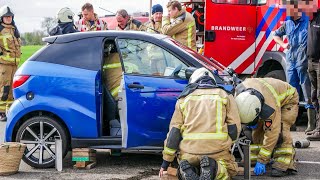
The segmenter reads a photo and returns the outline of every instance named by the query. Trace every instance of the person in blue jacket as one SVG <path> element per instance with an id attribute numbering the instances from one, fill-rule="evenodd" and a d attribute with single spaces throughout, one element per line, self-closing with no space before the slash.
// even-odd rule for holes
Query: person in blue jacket
<path id="1" fill-rule="evenodd" d="M 307 38 L 308 30 L 309 18 L 304 11 L 306 10 L 304 6 L 306 2 L 298 0 L 283 0 L 283 2 L 286 6 L 286 12 L 289 19 L 284 22 L 281 27 L 276 30 L 274 34 L 274 40 L 283 48 L 287 50 L 286 55 L 286 67 L 287 79 L 288 83 L 297 89 L 301 96 L 300 85 L 302 90 L 304 99 L 307 103 L 306 106 L 309 124 L 313 124 L 309 122 L 315 122 L 316 113 L 311 101 L 311 84 L 308 73 L 307 48 Z M 316 126 L 308 126 L 306 131 L 312 131 Z M 288 42 L 284 42 L 282 38 L 285 34 L 287 36 Z"/>

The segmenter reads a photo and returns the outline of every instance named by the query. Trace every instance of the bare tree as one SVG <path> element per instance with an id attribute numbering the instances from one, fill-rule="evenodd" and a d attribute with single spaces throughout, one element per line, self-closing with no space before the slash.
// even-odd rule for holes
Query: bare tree
<path id="1" fill-rule="evenodd" d="M 41 27 L 46 30 L 44 30 L 47 35 L 51 28 L 53 28 L 57 23 L 57 22 L 56 18 L 52 17 L 44 17 L 43 21 L 41 23 Z"/>

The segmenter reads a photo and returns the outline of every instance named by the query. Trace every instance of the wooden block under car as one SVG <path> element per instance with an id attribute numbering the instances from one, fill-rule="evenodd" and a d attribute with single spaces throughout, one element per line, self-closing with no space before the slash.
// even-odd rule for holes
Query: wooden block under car
<path id="1" fill-rule="evenodd" d="M 74 148 L 72 152 L 72 161 L 75 161 L 76 163 L 74 166 L 74 168 L 86 169 L 90 169 L 94 167 L 95 167 L 96 163 L 96 152 L 94 149 L 84 148 Z"/>

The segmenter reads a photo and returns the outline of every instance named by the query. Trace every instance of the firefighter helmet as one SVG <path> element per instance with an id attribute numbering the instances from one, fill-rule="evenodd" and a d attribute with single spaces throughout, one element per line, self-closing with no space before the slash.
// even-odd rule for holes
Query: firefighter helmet
<path id="1" fill-rule="evenodd" d="M 60 23 L 64 23 L 73 22 L 73 16 L 75 15 L 71 10 L 70 8 L 66 7 L 61 9 L 60 9 L 57 15 L 58 22 Z"/>
<path id="2" fill-rule="evenodd" d="M 212 78 L 214 81 L 215 79 L 213 75 L 210 71 L 203 67 L 204 68 L 200 68 L 194 71 L 191 76 L 189 80 L 189 83 L 193 83 L 197 82 L 200 78 L 204 76 L 208 76 Z"/>
<path id="3" fill-rule="evenodd" d="M 1 18 L 7 16 L 12 16 L 13 18 L 14 14 L 11 8 L 6 5 L 5 5 L 1 7 L 0 10 L 0 16 Z"/>
<path id="4" fill-rule="evenodd" d="M 240 116 L 241 122 L 241 123 L 246 124 L 252 123 L 252 122 L 256 120 L 259 115 L 261 111 L 262 107 L 261 99 L 253 92 L 255 91 L 247 90 L 243 92 L 242 92 L 236 96 L 235 100 L 237 104 Z M 253 123 L 256 124 L 256 123 L 257 122 Z"/>

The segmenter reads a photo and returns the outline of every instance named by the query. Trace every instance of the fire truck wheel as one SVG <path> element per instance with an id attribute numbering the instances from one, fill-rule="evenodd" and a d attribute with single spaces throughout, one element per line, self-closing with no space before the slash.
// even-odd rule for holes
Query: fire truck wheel
<path id="1" fill-rule="evenodd" d="M 286 79 L 285 72 L 282 70 L 274 70 L 270 72 L 265 75 L 264 77 L 270 77 L 282 80 L 282 81 L 286 81 Z"/>

